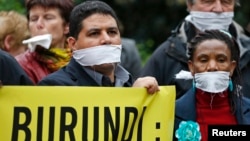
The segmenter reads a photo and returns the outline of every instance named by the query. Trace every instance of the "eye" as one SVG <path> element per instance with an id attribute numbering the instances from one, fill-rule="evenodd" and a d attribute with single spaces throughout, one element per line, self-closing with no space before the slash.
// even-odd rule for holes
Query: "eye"
<path id="1" fill-rule="evenodd" d="M 94 37 L 99 35 L 99 32 L 95 31 L 94 32 L 90 32 L 89 35 L 89 36 Z"/>
<path id="2" fill-rule="evenodd" d="M 109 30 L 108 33 L 110 35 L 117 35 L 118 33 L 118 31 L 113 29 L 114 30 Z"/>
<path id="3" fill-rule="evenodd" d="M 220 57 L 216 60 L 220 63 L 224 63 L 226 60 L 224 57 Z"/>
<path id="4" fill-rule="evenodd" d="M 38 17 L 36 16 L 32 16 L 31 18 L 30 16 L 30 21 L 32 21 L 33 22 L 38 20 Z"/>
<path id="5" fill-rule="evenodd" d="M 202 57 L 198 60 L 202 63 L 206 63 L 208 61 L 207 57 Z"/>
<path id="6" fill-rule="evenodd" d="M 229 5 L 233 4 L 235 2 L 232 0 L 223 0 L 222 3 L 222 4 Z"/>
<path id="7" fill-rule="evenodd" d="M 45 19 L 48 20 L 54 19 L 54 16 L 52 15 L 47 15 L 46 14 Z"/>

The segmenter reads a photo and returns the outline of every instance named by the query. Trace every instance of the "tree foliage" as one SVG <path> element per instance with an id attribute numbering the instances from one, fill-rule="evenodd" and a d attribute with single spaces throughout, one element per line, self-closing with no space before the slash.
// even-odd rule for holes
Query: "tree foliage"
<path id="1" fill-rule="evenodd" d="M 20 13 L 24 13 L 25 11 L 23 3 L 23 1 L 19 0 L 0 0 L 0 8 L 1 12 L 3 10 L 7 11 L 14 10 L 19 12 Z"/>

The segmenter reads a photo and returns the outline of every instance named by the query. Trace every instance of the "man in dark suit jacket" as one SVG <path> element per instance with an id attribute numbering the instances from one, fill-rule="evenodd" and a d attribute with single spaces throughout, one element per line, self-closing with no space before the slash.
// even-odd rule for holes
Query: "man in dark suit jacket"
<path id="1" fill-rule="evenodd" d="M 68 65 L 57 71 L 49 75 L 43 79 L 37 84 L 42 85 L 56 85 L 79 86 L 99 86 L 132 87 L 146 87 L 149 93 L 153 93 L 159 90 L 157 81 L 153 77 L 149 77 L 139 78 L 134 82 L 129 72 L 124 69 L 120 64 L 119 66 L 121 55 L 121 39 L 119 30 L 118 25 L 118 19 L 115 13 L 111 7 L 105 3 L 101 1 L 85 1 L 74 8 L 71 14 L 70 19 L 70 33 L 69 37 L 67 41 L 69 46 L 73 51 L 73 56 L 71 60 Z"/>

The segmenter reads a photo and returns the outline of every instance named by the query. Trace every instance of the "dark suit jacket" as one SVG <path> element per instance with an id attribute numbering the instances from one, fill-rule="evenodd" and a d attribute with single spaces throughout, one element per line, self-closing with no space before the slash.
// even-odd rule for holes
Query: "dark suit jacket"
<path id="1" fill-rule="evenodd" d="M 100 86 L 83 68 L 80 64 L 79 64 L 72 58 L 69 64 L 55 72 L 50 74 L 39 82 L 38 85 L 55 85 L 72 86 Z M 132 86 L 132 78 L 130 78 L 129 81 L 124 84 L 124 87 L 128 87 Z"/>
<path id="2" fill-rule="evenodd" d="M 13 56 L 12 56 L 8 53 L 0 49 L 0 80 L 1 80 L 3 85 L 34 85 L 33 83 L 25 72 Z"/>

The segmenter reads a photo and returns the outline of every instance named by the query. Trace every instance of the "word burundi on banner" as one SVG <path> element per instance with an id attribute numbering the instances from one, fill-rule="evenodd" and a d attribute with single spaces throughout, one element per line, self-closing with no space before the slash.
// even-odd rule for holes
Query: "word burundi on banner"
<path id="1" fill-rule="evenodd" d="M 48 141 L 59 140 L 63 141 L 72 140 L 93 140 L 97 141 L 122 140 L 151 141 L 158 140 L 171 141 L 173 133 L 175 98 L 175 86 L 168 86 L 160 87 L 160 91 L 153 95 L 147 94 L 146 88 L 130 88 L 86 87 L 44 86 L 3 86 L 0 90 L 0 140 L 10 140 L 14 141 L 23 140 L 50 140 Z"/>

